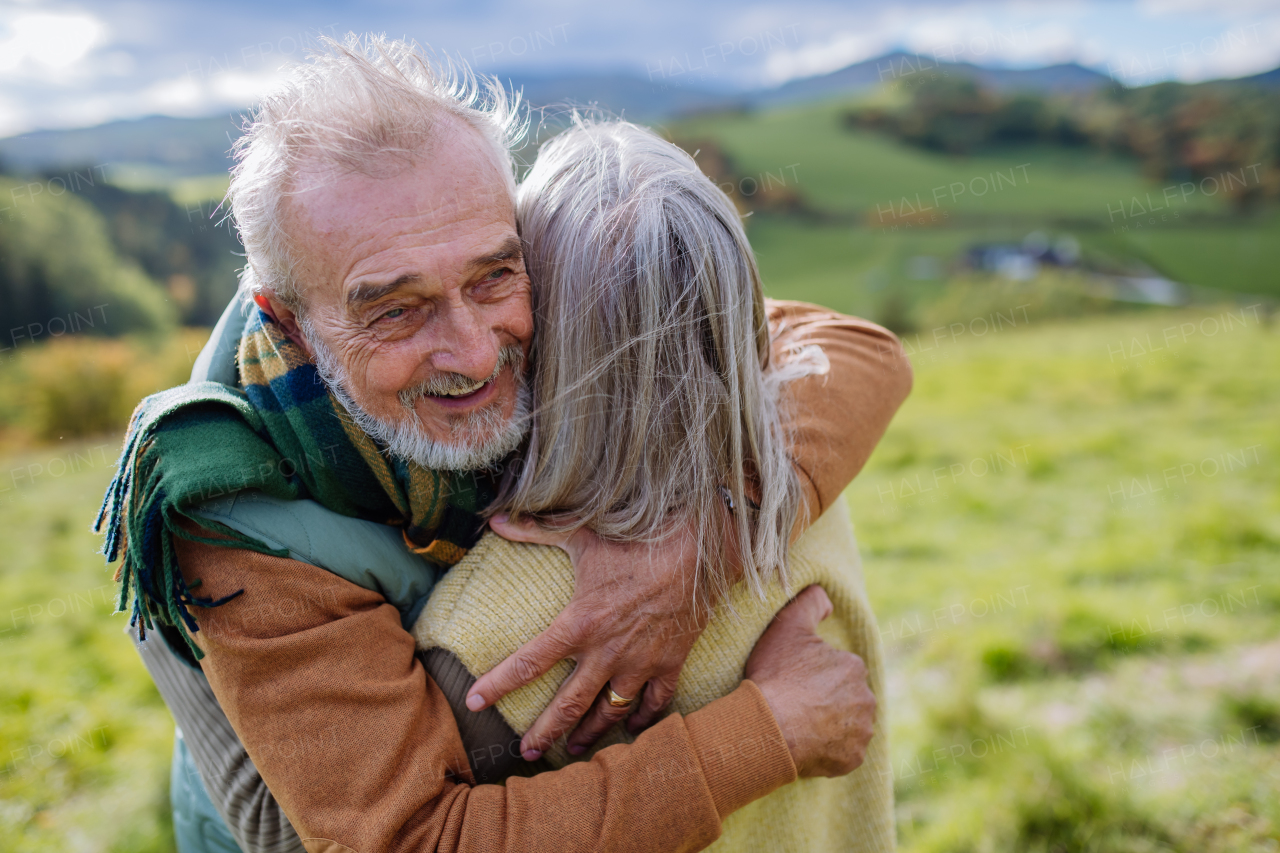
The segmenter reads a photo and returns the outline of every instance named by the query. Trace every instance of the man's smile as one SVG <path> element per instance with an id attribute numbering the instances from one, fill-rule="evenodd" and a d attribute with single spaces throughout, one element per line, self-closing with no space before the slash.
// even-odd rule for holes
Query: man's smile
<path id="1" fill-rule="evenodd" d="M 452 390 L 443 394 L 424 394 L 419 397 L 453 412 L 460 412 L 486 405 L 495 396 L 497 387 L 502 376 L 501 372 L 497 377 L 478 382 L 469 387 Z"/>
<path id="2" fill-rule="evenodd" d="M 468 396 L 478 390 L 488 383 L 477 381 L 474 385 L 452 391 L 438 396 L 443 396 L 455 398 Z"/>

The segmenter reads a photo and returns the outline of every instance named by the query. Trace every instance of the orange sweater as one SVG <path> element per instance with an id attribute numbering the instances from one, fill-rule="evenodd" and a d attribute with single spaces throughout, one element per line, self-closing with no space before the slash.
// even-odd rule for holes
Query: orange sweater
<path id="1" fill-rule="evenodd" d="M 730 695 L 686 717 L 672 714 L 633 743 L 602 750 L 591 761 L 499 785 L 474 785 L 452 712 L 439 688 L 425 675 L 397 610 L 379 595 L 307 563 L 176 539 L 180 564 L 188 583 L 200 579 L 202 596 L 221 597 L 242 588 L 245 593 L 220 608 L 193 611 L 201 628 L 194 636 L 206 655 L 200 664 L 238 736 L 309 851 L 699 850 L 717 838 L 725 816 L 796 778 L 789 752 L 762 694 L 749 680 Z M 894 336 L 875 325 L 797 303 L 770 303 L 776 351 L 811 344 L 821 345 L 831 364 L 830 372 L 789 383 L 786 391 L 795 462 L 807 479 L 806 490 L 814 517 L 833 502 L 861 468 L 910 388 L 911 370 Z"/>

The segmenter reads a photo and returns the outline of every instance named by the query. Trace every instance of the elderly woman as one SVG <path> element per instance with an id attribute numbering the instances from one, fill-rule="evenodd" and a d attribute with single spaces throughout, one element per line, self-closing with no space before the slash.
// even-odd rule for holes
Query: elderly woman
<path id="1" fill-rule="evenodd" d="M 882 696 L 880 637 L 866 599 L 848 512 L 841 500 L 788 549 L 802 501 L 801 484 L 787 454 L 778 408 L 782 383 L 825 369 L 821 352 L 799 352 L 781 364 L 770 360 L 768 311 L 784 336 L 787 306 L 767 305 L 737 210 L 685 153 L 647 130 L 625 122 L 579 123 L 544 147 L 520 191 L 518 213 L 535 291 L 534 422 L 522 463 L 509 471 L 494 507 L 497 528 L 510 538 L 572 548 L 575 532 L 586 528 L 609 538 L 640 543 L 662 539 L 672 529 L 694 530 L 701 571 L 695 593 L 720 604 L 686 662 L 672 707 L 686 714 L 733 690 L 742 679 L 753 646 L 792 592 L 819 583 L 835 607 L 821 635 L 835 646 L 859 654 L 868 666 L 873 691 Z M 490 532 L 437 586 L 413 630 L 434 671 L 454 657 L 475 675 L 488 671 L 549 624 L 574 594 L 573 568 L 561 550 L 511 542 Z M 846 777 L 801 780 L 730 816 L 715 850 L 882 850 L 894 847 L 891 774 L 883 735 L 874 738 L 864 765 Z M 518 734 L 526 733 L 572 671 L 564 660 L 538 681 L 497 701 L 503 723 L 491 728 L 492 745 L 471 744 L 476 771 L 491 779 L 519 769 Z M 643 685 L 613 683 L 599 701 L 625 707 Z M 573 740 L 546 753 L 555 767 L 584 752 Z M 600 745 L 626 737 L 616 729 Z M 658 777 L 681 769 L 653 768 Z"/>

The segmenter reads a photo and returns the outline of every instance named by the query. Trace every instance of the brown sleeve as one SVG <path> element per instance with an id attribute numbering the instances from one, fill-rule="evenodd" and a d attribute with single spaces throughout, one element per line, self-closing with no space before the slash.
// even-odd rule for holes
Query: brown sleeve
<path id="1" fill-rule="evenodd" d="M 747 680 L 734 693 L 685 718 L 673 714 L 631 744 L 602 750 L 592 760 L 504 785 L 474 785 L 455 721 L 441 691 L 425 674 L 396 609 L 378 595 L 308 563 L 177 539 L 179 563 L 189 583 L 201 579 L 200 595 L 219 597 L 243 588 L 243 594 L 216 609 L 193 609 L 201 629 L 193 636 L 205 654 L 202 665 L 215 694 L 266 783 L 311 851 L 458 851 L 699 850 L 719 837 L 722 820 L 731 812 L 797 778 L 787 747 L 761 691 Z"/>
<path id="2" fill-rule="evenodd" d="M 870 322 L 799 302 L 766 300 L 773 344 L 772 357 L 784 361 L 806 346 L 819 345 L 830 365 L 825 374 L 808 376 L 785 384 L 779 410 L 791 444 L 792 456 L 804 485 L 811 518 L 816 518 L 839 497 L 864 465 L 912 387 L 912 368 L 898 339 L 886 329 Z"/>

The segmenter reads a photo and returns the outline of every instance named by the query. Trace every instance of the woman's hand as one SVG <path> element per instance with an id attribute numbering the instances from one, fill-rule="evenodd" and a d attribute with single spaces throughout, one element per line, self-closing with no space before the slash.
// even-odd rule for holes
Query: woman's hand
<path id="1" fill-rule="evenodd" d="M 560 737 L 573 730 L 567 744 L 570 754 L 581 754 L 616 723 L 631 715 L 628 727 L 635 734 L 654 722 L 672 699 L 681 668 L 694 642 L 706 626 L 708 609 L 696 603 L 694 576 L 697 559 L 697 541 L 689 530 L 679 529 L 660 542 L 639 544 L 607 542 L 584 528 L 572 534 L 549 533 L 530 521 L 515 522 L 498 516 L 489 525 L 507 540 L 558 546 L 568 553 L 575 570 L 575 593 L 569 604 L 543 632 L 476 681 L 466 700 L 471 711 L 482 710 L 507 694 L 538 679 L 561 659 L 576 660 L 576 667 L 522 740 L 521 749 L 526 760 L 535 760 Z M 609 687 L 620 696 L 638 700 L 621 709 L 609 704 Z"/>

